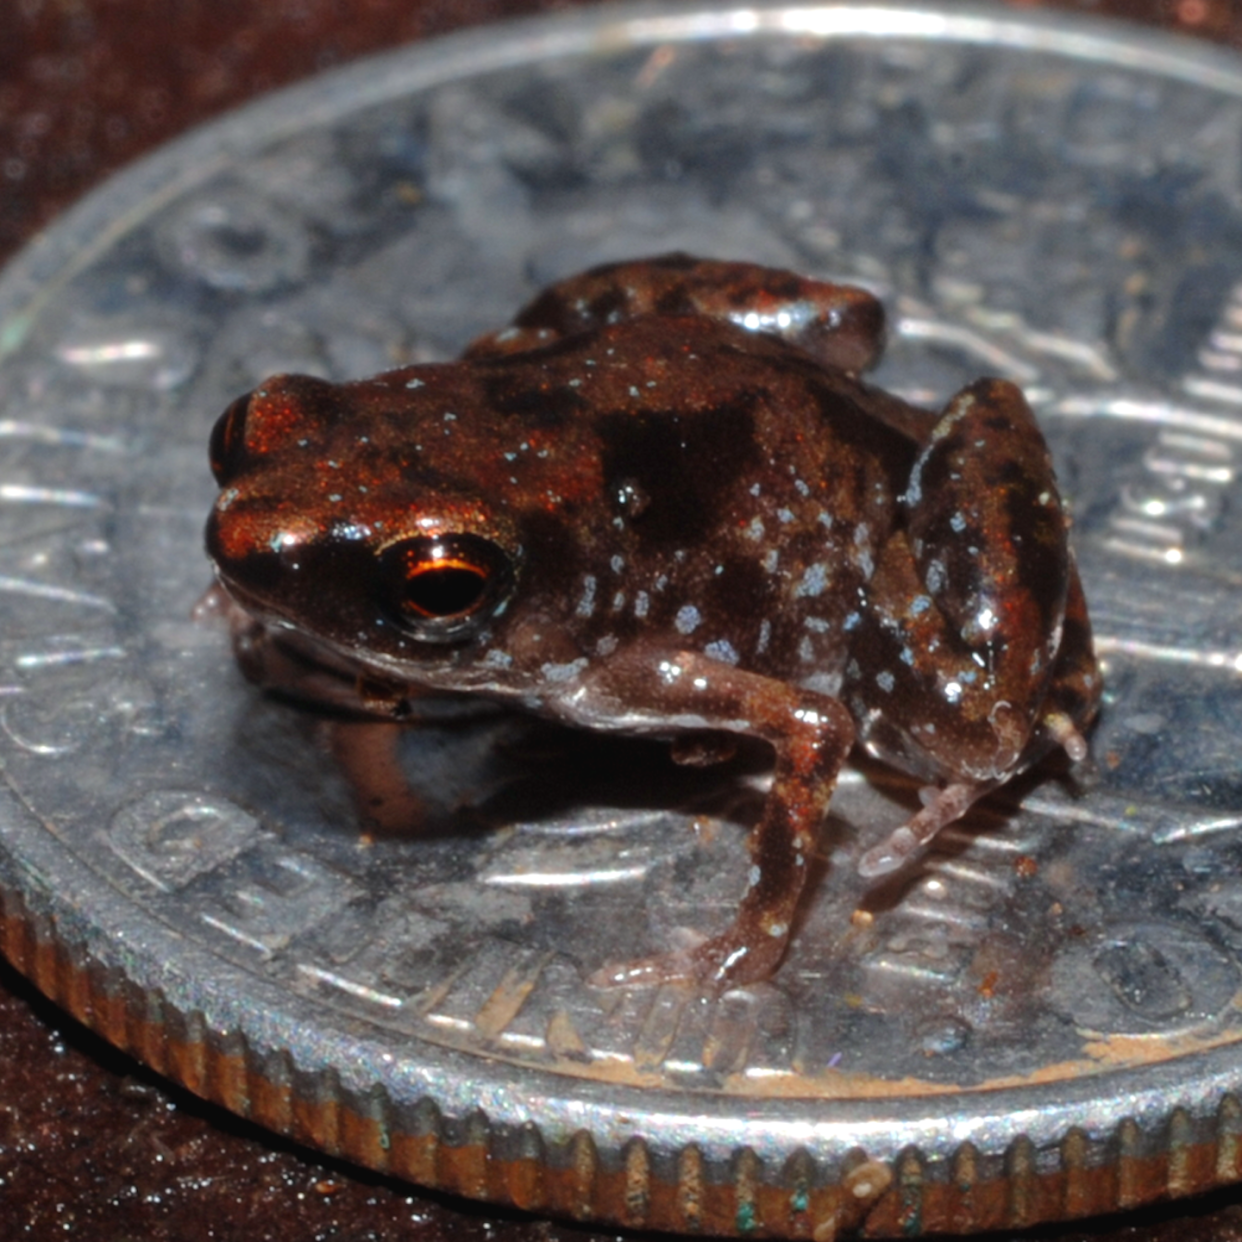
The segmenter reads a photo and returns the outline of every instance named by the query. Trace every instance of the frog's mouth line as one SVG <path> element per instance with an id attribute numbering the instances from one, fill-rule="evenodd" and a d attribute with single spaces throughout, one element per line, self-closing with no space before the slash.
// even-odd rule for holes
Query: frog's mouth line
<path id="1" fill-rule="evenodd" d="M 217 582 L 248 623 L 258 627 L 285 653 L 294 659 L 337 677 L 344 683 L 355 683 L 369 675 L 380 680 L 411 688 L 431 688 L 439 695 L 462 697 L 490 692 L 498 698 L 512 698 L 512 692 L 494 683 L 494 669 L 486 669 L 485 685 L 462 685 L 462 654 L 472 646 L 468 643 L 454 645 L 420 642 L 414 638 L 407 639 L 410 647 L 399 656 L 386 656 L 383 652 L 367 651 L 307 631 L 248 589 L 232 581 L 223 571 L 216 567 Z M 434 678 L 438 672 L 453 678 L 453 685 L 436 686 Z M 409 665 L 415 659 L 419 661 L 417 681 L 411 681 Z M 234 621 L 235 636 L 243 628 Z"/>

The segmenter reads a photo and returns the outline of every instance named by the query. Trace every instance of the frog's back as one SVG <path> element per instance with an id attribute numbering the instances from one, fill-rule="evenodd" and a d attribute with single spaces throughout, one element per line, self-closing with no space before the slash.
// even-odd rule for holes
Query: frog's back
<path id="1" fill-rule="evenodd" d="M 541 478 L 516 472 L 496 489 L 499 503 L 521 513 L 530 598 L 561 601 L 562 622 L 587 650 L 608 649 L 649 632 L 677 635 L 689 647 L 782 678 L 835 677 L 844 657 L 850 616 L 891 526 L 917 447 L 911 438 L 874 415 L 872 390 L 780 341 L 702 318 L 645 316 L 562 341 L 527 354 L 474 364 L 495 417 L 489 434 L 546 441 Z"/>

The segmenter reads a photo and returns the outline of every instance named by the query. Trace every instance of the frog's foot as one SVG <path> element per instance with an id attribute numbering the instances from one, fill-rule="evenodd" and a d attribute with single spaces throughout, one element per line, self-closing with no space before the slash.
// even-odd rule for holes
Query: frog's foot
<path id="1" fill-rule="evenodd" d="M 870 879 L 890 874 L 905 865 L 907 861 L 945 827 L 957 820 L 981 797 L 994 787 L 990 784 L 951 783 L 943 788 L 929 786 L 919 790 L 924 807 L 882 842 L 865 853 L 858 862 L 857 869 L 862 877 Z"/>
<path id="2" fill-rule="evenodd" d="M 589 977 L 588 984 L 601 988 L 686 984 L 714 994 L 768 979 L 779 965 L 788 943 L 788 926 L 774 926 L 769 933 L 752 940 L 735 927 L 720 935 L 704 940 L 694 947 L 603 967 Z"/>
<path id="3" fill-rule="evenodd" d="M 861 876 L 869 879 L 884 876 L 900 869 L 944 828 L 964 815 L 975 802 L 995 787 L 996 782 L 978 784 L 957 782 L 944 787 L 926 786 L 919 790 L 923 809 L 878 845 L 867 851 L 858 862 L 857 869 Z M 1078 764 L 1086 760 L 1089 753 L 1087 741 L 1070 716 L 1059 710 L 1044 714 L 1040 722 L 1050 736 L 1063 748 L 1071 762 Z"/>

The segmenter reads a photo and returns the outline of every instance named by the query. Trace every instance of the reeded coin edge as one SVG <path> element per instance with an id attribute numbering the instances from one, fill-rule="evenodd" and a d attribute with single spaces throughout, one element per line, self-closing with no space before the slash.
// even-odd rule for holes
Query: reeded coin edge
<path id="1" fill-rule="evenodd" d="M 802 1147 L 777 1163 L 740 1142 L 724 1168 L 691 1142 L 669 1152 L 636 1135 L 615 1151 L 585 1129 L 562 1135 L 547 1134 L 534 1119 L 518 1127 L 494 1125 L 480 1106 L 461 1116 L 449 1116 L 430 1095 L 398 1107 L 379 1083 L 363 1095 L 344 1088 L 335 1070 L 304 1071 L 288 1051 L 259 1049 L 239 1031 L 211 1029 L 200 1012 L 184 1012 L 157 990 L 146 990 L 62 936 L 57 917 L 33 912 L 19 893 L 5 886 L 0 889 L 0 950 L 37 988 L 102 1037 L 190 1091 L 258 1124 L 327 1153 L 430 1188 L 535 1212 L 634 1228 L 733 1236 L 832 1239 L 843 1230 L 878 1238 L 1013 1228 L 1107 1213 L 1201 1193 L 1242 1179 L 1242 1103 L 1235 1091 L 1222 1092 L 1215 1110 L 1197 1119 L 1183 1106 L 1145 1127 L 1129 1116 L 1092 1135 L 1077 1125 L 1041 1149 L 1026 1134 L 1013 1139 L 1001 1156 L 987 1156 L 968 1141 L 940 1159 L 909 1146 L 892 1161 L 876 1160 L 858 1146 L 830 1173 Z"/>

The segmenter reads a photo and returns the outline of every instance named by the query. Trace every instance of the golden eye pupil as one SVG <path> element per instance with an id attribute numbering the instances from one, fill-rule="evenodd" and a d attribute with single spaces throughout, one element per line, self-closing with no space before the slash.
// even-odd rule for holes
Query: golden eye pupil
<path id="1" fill-rule="evenodd" d="M 504 608 L 513 589 L 515 567 L 509 555 L 497 542 L 471 532 L 453 532 L 433 536 L 419 535 L 397 541 L 381 551 L 376 567 L 376 603 L 392 624 L 421 641 L 433 643 L 465 642 L 481 633 Z"/>
<path id="2" fill-rule="evenodd" d="M 488 579 L 487 572 L 479 567 L 461 560 L 422 561 L 411 567 L 405 593 L 405 602 L 412 611 L 421 616 L 439 618 L 456 616 L 470 612 L 483 598 Z"/>

